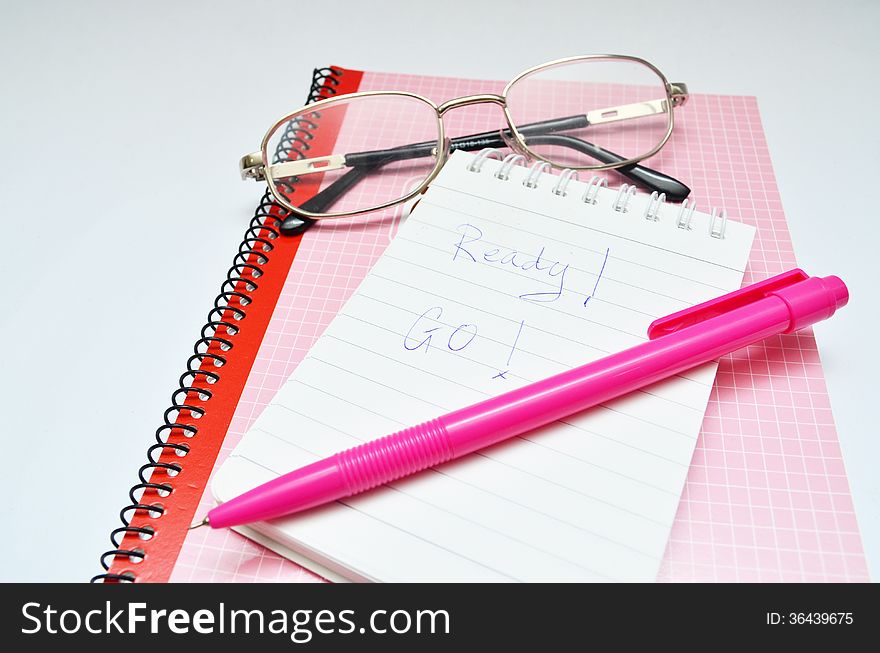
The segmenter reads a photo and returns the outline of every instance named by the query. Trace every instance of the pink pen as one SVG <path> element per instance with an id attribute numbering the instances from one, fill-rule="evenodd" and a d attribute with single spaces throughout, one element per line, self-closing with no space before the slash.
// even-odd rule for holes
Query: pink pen
<path id="1" fill-rule="evenodd" d="M 275 518 L 347 497 L 473 452 L 643 387 L 773 335 L 792 332 L 827 318 L 848 302 L 848 290 L 839 277 L 811 278 L 798 268 L 655 321 L 648 329 L 648 341 L 640 345 L 347 450 L 274 479 L 211 510 L 205 520 L 197 524 L 219 528 Z"/>

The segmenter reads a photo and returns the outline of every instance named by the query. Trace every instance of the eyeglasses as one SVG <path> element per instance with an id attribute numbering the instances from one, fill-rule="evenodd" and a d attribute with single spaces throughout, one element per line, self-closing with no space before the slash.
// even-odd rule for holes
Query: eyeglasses
<path id="1" fill-rule="evenodd" d="M 507 147 L 523 157 L 573 171 L 597 171 L 613 169 L 637 184 L 666 195 L 669 200 L 683 200 L 690 191 L 684 183 L 638 163 L 655 154 L 669 141 L 674 125 L 673 107 L 681 106 L 689 99 L 686 84 L 669 82 L 656 66 L 638 57 L 619 55 L 584 55 L 549 62 L 521 72 L 500 93 L 463 96 L 438 105 L 426 98 L 409 92 L 360 92 L 319 100 L 276 120 L 263 138 L 260 151 L 240 159 L 242 179 L 265 180 L 274 199 L 291 214 L 281 226 L 284 233 L 300 233 L 320 219 L 352 217 L 378 211 L 406 202 L 425 191 L 452 151 Z M 507 125 L 490 131 L 447 139 L 444 118 L 451 109 L 480 104 L 495 104 L 502 108 Z M 293 188 L 307 184 L 320 191 L 299 206 L 294 205 Z M 323 131 L 338 135 L 331 146 L 317 136 Z"/>

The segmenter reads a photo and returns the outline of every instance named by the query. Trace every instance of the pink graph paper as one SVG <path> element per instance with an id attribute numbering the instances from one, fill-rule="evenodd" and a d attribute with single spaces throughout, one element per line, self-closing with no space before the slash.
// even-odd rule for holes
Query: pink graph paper
<path id="1" fill-rule="evenodd" d="M 868 573 L 816 343 L 810 331 L 775 338 L 722 359 L 658 581 L 868 581 Z M 745 279 L 749 283 L 797 266 L 765 139 L 755 97 L 692 95 L 688 105 L 676 111 L 676 126 L 671 142 L 647 164 L 687 182 L 700 208 L 725 207 L 732 219 L 756 226 L 757 233 Z M 389 244 L 397 219 L 365 223 L 326 223 L 307 232 L 298 251 L 214 469 L 221 464 Z M 316 575 L 231 531 L 201 529 L 190 531 L 170 580 L 175 581 L 320 581 Z M 455 96 L 501 91 L 502 83 L 365 72 L 359 90 L 408 90 L 441 102 Z M 479 106 L 451 112 L 444 118 L 451 137 L 499 128 L 503 119 L 497 107 Z M 357 146 L 359 125 L 346 121 L 338 143 Z M 210 496 L 205 496 L 197 514 L 204 514 L 211 506 Z M 609 172 L 608 183 L 615 187 L 622 179 Z"/>

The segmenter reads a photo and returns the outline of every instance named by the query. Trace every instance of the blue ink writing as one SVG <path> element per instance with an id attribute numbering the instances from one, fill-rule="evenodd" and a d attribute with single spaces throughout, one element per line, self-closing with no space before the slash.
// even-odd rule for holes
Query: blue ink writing
<path id="1" fill-rule="evenodd" d="M 433 332 L 437 331 L 440 327 L 424 328 L 417 335 L 417 337 L 413 337 L 413 332 L 420 324 L 424 320 L 429 319 L 437 322 L 442 315 L 443 311 L 442 307 L 436 306 L 428 309 L 422 313 L 412 325 L 404 338 L 403 347 L 410 351 L 415 351 L 424 346 L 426 354 L 429 348 L 431 340 L 433 336 Z M 435 317 L 430 317 L 430 313 L 436 313 Z M 416 338 L 425 336 L 421 341 Z"/>
<path id="2" fill-rule="evenodd" d="M 416 351 L 421 348 L 427 353 L 435 334 L 447 326 L 439 321 L 443 314 L 443 308 L 439 306 L 434 306 L 423 312 L 410 327 L 403 339 L 403 347 L 409 351 Z M 454 329 L 447 339 L 446 345 L 449 350 L 456 352 L 463 350 L 473 342 L 479 330 L 475 324 L 463 323 Z M 435 326 L 428 326 L 435 323 Z"/>
<path id="3" fill-rule="evenodd" d="M 459 240 L 454 245 L 453 262 L 461 258 L 475 263 L 480 259 L 488 263 L 512 267 L 527 272 L 546 273 L 547 279 L 542 283 L 552 282 L 553 290 L 547 291 L 522 293 L 519 298 L 528 301 L 540 303 L 554 302 L 562 296 L 565 288 L 565 278 L 570 266 L 569 264 L 544 258 L 546 248 L 542 246 L 536 255 L 509 248 L 492 246 L 486 247 L 487 243 L 481 243 L 484 233 L 479 227 L 471 224 L 460 224 L 457 229 L 460 234 Z"/>
<path id="4" fill-rule="evenodd" d="M 441 306 L 434 306 L 427 309 L 417 317 L 403 337 L 403 346 L 408 351 L 416 351 L 422 348 L 427 354 L 435 336 L 446 342 L 445 346 L 449 351 L 457 353 L 471 346 L 477 338 L 479 330 L 476 324 L 468 322 L 462 323 L 453 328 L 452 324 L 441 322 L 445 309 Z M 516 327 L 516 331 L 506 358 L 505 365 L 508 369 L 499 369 L 492 379 L 506 379 L 511 370 L 509 368 L 524 328 L 525 321 L 521 320 Z M 484 339 L 484 343 L 493 342 L 502 345 L 502 340 Z M 479 354 L 470 360 L 479 361 Z M 491 352 L 498 351 L 492 347 Z"/>
<path id="5" fill-rule="evenodd" d="M 591 294 L 585 299 L 583 305 L 586 307 L 591 298 L 595 295 L 597 289 L 600 281 L 603 275 L 605 267 L 607 263 L 610 251 L 610 248 L 606 248 L 606 250 L 603 261 Z"/>
<path id="6" fill-rule="evenodd" d="M 509 365 L 521 334 L 524 326 L 524 320 L 522 320 L 519 325 L 518 330 L 507 359 L 507 365 Z"/>
<path id="7" fill-rule="evenodd" d="M 473 225 L 467 224 L 463 224 L 458 226 L 458 231 L 462 234 L 460 240 L 455 246 L 455 250 L 453 254 L 453 261 L 457 260 L 459 253 L 463 253 L 463 256 L 467 256 L 472 262 L 476 262 L 476 258 L 467 249 L 463 247 L 464 244 L 474 242 L 481 240 L 483 233 L 481 229 Z"/>
<path id="8" fill-rule="evenodd" d="M 473 341 L 477 334 L 477 327 L 472 324 L 462 324 L 457 327 L 450 336 L 447 345 L 450 350 L 455 351 L 460 351 L 469 345 Z M 454 340 L 457 346 L 452 345 Z"/>
<path id="9" fill-rule="evenodd" d="M 510 350 L 509 354 L 507 358 L 506 365 L 509 366 L 513 355 L 516 349 L 517 344 L 523 329 L 524 325 L 524 319 L 519 324 L 516 336 Z M 499 378 L 507 380 L 506 374 L 511 370 L 507 369 L 508 370 L 499 371 L 499 373 L 492 377 L 494 379 Z"/>

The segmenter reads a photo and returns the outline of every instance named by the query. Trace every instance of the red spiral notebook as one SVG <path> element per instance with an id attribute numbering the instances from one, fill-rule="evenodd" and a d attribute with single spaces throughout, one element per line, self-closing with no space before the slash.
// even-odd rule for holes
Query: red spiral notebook
<path id="1" fill-rule="evenodd" d="M 191 522 L 210 508 L 210 477 L 300 361 L 390 242 L 397 219 L 316 227 L 298 237 L 279 236 L 276 228 L 283 211 L 264 194 L 247 229 L 177 387 L 121 515 L 122 523 L 111 535 L 112 548 L 100 558 L 106 570 L 95 579 L 131 581 L 260 581 L 321 579 L 293 562 L 231 531 L 187 530 Z M 810 332 L 782 336 L 722 359 L 658 580 L 866 581 L 868 574 L 815 340 Z M 794 267 L 796 263 L 754 97 L 694 95 L 677 117 L 672 141 L 648 164 L 688 182 L 701 205 L 724 205 L 733 218 L 758 228 L 745 284 Z M 501 91 L 502 82 L 373 73 L 331 67 L 316 70 L 308 101 L 358 90 L 408 90 L 441 102 L 451 97 Z M 482 132 L 499 126 L 496 112 L 478 110 L 454 112 L 445 119 L 452 135 Z M 311 156 L 329 155 L 351 125 L 320 123 L 310 135 Z M 320 180 L 296 185 L 294 200 L 304 202 L 319 190 Z M 298 158 L 297 140 L 283 138 L 279 158 Z"/>

